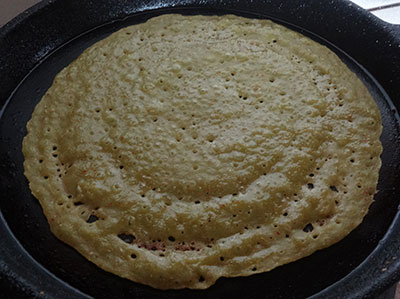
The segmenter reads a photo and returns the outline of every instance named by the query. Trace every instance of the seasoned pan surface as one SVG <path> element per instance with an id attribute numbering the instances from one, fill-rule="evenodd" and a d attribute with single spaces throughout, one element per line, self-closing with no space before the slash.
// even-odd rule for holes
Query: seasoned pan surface
<path id="1" fill-rule="evenodd" d="M 147 298 L 159 297 L 168 298 L 221 298 L 234 297 L 253 298 L 257 296 L 272 298 L 296 298 L 316 295 L 326 297 L 376 295 L 398 279 L 400 247 L 400 240 L 394 237 L 400 230 L 400 222 L 397 218 L 400 158 L 398 115 L 396 111 L 399 99 L 400 71 L 400 65 L 387 65 L 384 73 L 382 65 L 374 61 L 369 62 L 350 36 L 363 42 L 357 32 L 337 32 L 341 28 L 331 29 L 335 34 L 330 35 L 321 29 L 327 24 L 313 24 L 311 18 L 302 21 L 307 15 L 300 1 L 293 1 L 291 5 L 276 2 L 251 4 L 244 1 L 237 3 L 189 2 L 153 3 L 149 1 L 134 4 L 121 1 L 100 1 L 95 5 L 89 1 L 72 1 L 67 3 L 46 1 L 38 6 L 30 18 L 19 18 L 13 28 L 7 27 L 0 34 L 0 44 L 10 48 L 0 47 L 0 96 L 2 109 L 0 119 L 0 207 L 2 216 L 0 220 L 0 273 L 22 291 L 36 296 L 67 297 L 126 298 L 130 297 Z M 220 14 L 233 13 L 247 17 L 270 18 L 304 34 L 331 48 L 359 77 L 367 86 L 377 103 L 382 114 L 384 127 L 381 139 L 384 149 L 382 156 L 382 166 L 376 200 L 362 224 L 341 242 L 301 260 L 278 268 L 270 272 L 241 278 L 219 279 L 216 284 L 206 291 L 161 291 L 128 281 L 103 271 L 82 257 L 77 252 L 54 237 L 51 233 L 38 201 L 31 195 L 23 171 L 22 140 L 26 133 L 25 128 L 35 106 L 50 86 L 55 75 L 77 57 L 84 49 L 122 27 L 142 22 L 151 17 L 163 13 L 204 14 Z M 364 16 L 364 26 L 371 26 L 371 32 L 382 30 L 377 45 L 369 46 L 370 57 L 379 57 L 384 48 L 378 44 L 391 42 L 394 48 L 399 42 L 394 33 L 395 28 L 383 28 L 384 24 L 357 9 L 349 7 L 346 12 L 353 11 L 353 17 L 358 13 L 361 21 Z M 10 50 L 14 42 L 10 40 L 10 36 L 24 35 L 23 26 L 34 26 L 38 22 L 37 29 L 44 30 L 40 40 L 25 35 L 24 45 L 27 49 L 16 48 L 14 53 Z M 77 28 L 72 22 L 76 2 L 83 3 L 76 12 L 76 20 L 99 12 Z M 319 19 L 324 13 L 324 6 L 315 1 L 315 6 L 308 7 Z M 350 4 L 346 1 L 334 1 L 336 10 Z M 46 32 L 45 27 L 52 14 L 56 16 L 48 26 L 55 26 Z M 68 22 L 60 13 L 69 14 L 71 30 L 66 27 Z M 328 16 L 340 19 L 344 15 L 337 12 Z M 40 13 L 49 18 L 36 18 Z M 58 18 L 66 21 L 57 23 Z M 351 30 L 357 30 L 357 23 Z"/>

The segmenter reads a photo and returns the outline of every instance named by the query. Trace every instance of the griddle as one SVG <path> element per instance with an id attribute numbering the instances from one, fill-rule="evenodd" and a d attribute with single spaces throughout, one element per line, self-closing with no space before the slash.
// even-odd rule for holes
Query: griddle
<path id="1" fill-rule="evenodd" d="M 400 27 L 386 23 L 347 0 L 298 1 L 250 0 L 135 0 L 47 0 L 39 3 L 0 29 L 0 262 L 0 278 L 9 285 L 13 293 L 3 295 L 45 298 L 299 298 L 307 297 L 322 298 L 374 298 L 400 279 L 400 223 L 398 207 L 400 200 L 400 130 L 398 110 L 400 103 Z M 300 260 L 277 268 L 269 272 L 245 277 L 219 279 L 216 284 L 206 290 L 178 290 L 162 291 L 126 280 L 104 271 L 85 259 L 73 249 L 53 236 L 39 204 L 29 190 L 27 181 L 23 174 L 22 140 L 26 133 L 26 125 L 35 106 L 50 86 L 55 75 L 72 61 L 86 48 L 122 27 L 143 22 L 152 17 L 166 13 L 217 15 L 232 14 L 254 18 L 267 18 L 293 29 L 329 47 L 349 66 L 367 86 L 381 111 L 383 123 L 382 143 L 384 147 L 377 194 L 368 214 L 361 225 L 340 242 Z"/>

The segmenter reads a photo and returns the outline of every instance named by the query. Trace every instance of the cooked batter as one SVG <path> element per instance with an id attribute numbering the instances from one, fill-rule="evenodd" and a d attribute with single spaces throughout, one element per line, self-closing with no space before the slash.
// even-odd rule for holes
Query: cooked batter
<path id="1" fill-rule="evenodd" d="M 379 110 L 364 85 L 329 49 L 299 34 L 267 20 L 248 19 L 235 16 L 196 16 L 164 15 L 140 24 L 122 29 L 86 50 L 79 58 L 57 75 L 52 85 L 34 111 L 23 145 L 25 173 L 30 182 L 31 191 L 40 202 L 54 234 L 103 269 L 134 281 L 162 289 L 207 288 L 220 277 L 245 276 L 266 271 L 309 255 L 340 240 L 361 223 L 376 192 L 382 147 L 379 139 L 382 127 Z"/>

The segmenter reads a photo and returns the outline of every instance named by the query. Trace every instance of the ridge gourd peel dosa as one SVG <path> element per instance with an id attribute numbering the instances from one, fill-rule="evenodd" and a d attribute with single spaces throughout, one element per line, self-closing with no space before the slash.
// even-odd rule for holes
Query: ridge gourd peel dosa
<path id="1" fill-rule="evenodd" d="M 266 271 L 309 255 L 342 239 L 362 221 L 376 192 L 382 147 L 379 139 L 382 128 L 379 110 L 365 86 L 329 49 L 299 34 L 267 20 L 251 19 L 234 16 L 197 16 L 163 15 L 121 30 L 92 46 L 56 76 L 54 83 L 37 106 L 27 126 L 28 132 L 23 144 L 25 174 L 29 181 L 32 192 L 40 202 L 54 234 L 103 269 L 134 281 L 162 289 L 207 288 L 220 277 L 245 276 Z"/>

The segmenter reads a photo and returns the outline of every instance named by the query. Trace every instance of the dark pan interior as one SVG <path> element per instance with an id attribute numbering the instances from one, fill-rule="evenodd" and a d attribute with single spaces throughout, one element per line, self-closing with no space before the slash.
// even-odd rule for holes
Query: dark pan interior
<path id="1" fill-rule="evenodd" d="M 375 249 L 380 247 L 380 241 L 388 230 L 396 214 L 400 199 L 397 191 L 400 171 L 399 130 L 398 116 L 396 109 L 383 89 L 366 70 L 346 54 L 324 40 L 298 27 L 286 25 L 309 36 L 332 49 L 359 77 L 367 86 L 379 106 L 383 119 L 383 133 L 381 139 L 384 148 L 378 188 L 379 192 L 375 197 L 375 201 L 363 223 L 342 241 L 324 250 L 319 251 L 308 257 L 266 273 L 240 278 L 220 278 L 215 285 L 204 291 L 183 290 L 175 291 L 161 291 L 129 281 L 103 271 L 88 261 L 71 248 L 54 237 L 51 233 L 38 201 L 32 196 L 28 187 L 28 183 L 23 174 L 23 156 L 21 150 L 22 140 L 26 133 L 26 124 L 30 117 L 35 106 L 50 86 L 55 75 L 77 57 L 84 49 L 122 27 L 138 23 L 158 14 L 170 12 L 189 14 L 217 14 L 232 13 L 232 11 L 196 9 L 164 9 L 137 14 L 126 19 L 109 23 L 88 32 L 70 41 L 45 58 L 20 84 L 11 97 L 7 106 L 0 113 L 0 163 L 1 193 L 0 208 L 5 220 L 16 238 L 30 255 L 43 267 L 68 284 L 86 294 L 98 298 L 226 298 L 255 298 L 259 295 L 263 298 L 297 298 L 310 296 L 323 290 L 342 279 L 361 264 Z M 235 12 L 237 14 L 253 17 L 259 16 Z"/>

